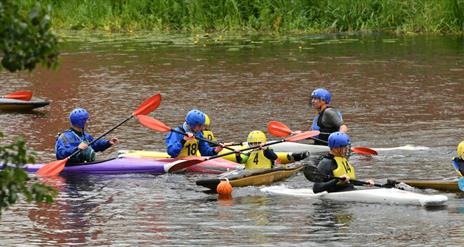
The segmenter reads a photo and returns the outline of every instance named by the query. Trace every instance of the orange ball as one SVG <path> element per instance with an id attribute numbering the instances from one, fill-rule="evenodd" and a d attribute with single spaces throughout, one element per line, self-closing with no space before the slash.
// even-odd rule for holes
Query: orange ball
<path id="1" fill-rule="evenodd" d="M 229 181 L 227 180 L 225 181 L 221 181 L 218 185 L 216 189 L 217 193 L 221 195 L 230 195 L 232 193 L 233 189 Z"/>

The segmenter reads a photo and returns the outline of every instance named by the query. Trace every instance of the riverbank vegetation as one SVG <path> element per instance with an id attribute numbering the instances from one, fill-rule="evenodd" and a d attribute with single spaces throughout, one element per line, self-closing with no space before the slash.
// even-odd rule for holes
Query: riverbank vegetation
<path id="1" fill-rule="evenodd" d="M 197 0 L 193 1 L 183 0 L 72 0 L 63 1 L 55 0 L 42 0 L 41 2 L 52 6 L 53 28 L 67 30 L 98 30 L 116 32 L 148 31 L 163 32 L 268 32 L 291 33 L 312 33 L 370 31 L 385 31 L 403 33 L 464 33 L 464 0 L 310 0 Z M 35 4 L 35 0 L 22 0 L 23 8 L 29 8 Z"/>

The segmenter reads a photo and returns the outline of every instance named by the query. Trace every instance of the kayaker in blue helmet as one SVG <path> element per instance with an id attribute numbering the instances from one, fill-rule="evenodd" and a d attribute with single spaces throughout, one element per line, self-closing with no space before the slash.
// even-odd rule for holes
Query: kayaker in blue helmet
<path id="1" fill-rule="evenodd" d="M 317 136 L 315 140 L 315 144 L 320 145 L 327 145 L 327 141 L 330 134 L 338 131 L 343 132 L 347 132 L 348 130 L 347 126 L 344 124 L 341 112 L 330 106 L 330 104 L 332 97 L 331 93 L 327 89 L 321 88 L 316 88 L 311 94 L 310 99 L 310 103 L 313 109 L 317 110 L 317 114 L 313 121 L 311 126 L 311 130 L 318 130 L 321 132 L 319 136 Z"/>
<path id="2" fill-rule="evenodd" d="M 351 183 L 349 179 L 356 179 L 354 167 L 349 163 L 347 159 L 350 153 L 350 138 L 346 133 L 340 132 L 333 132 L 328 139 L 328 144 L 330 151 L 318 164 L 317 168 L 321 174 L 328 176 L 323 182 L 316 182 L 313 186 L 313 192 L 317 193 L 325 191 L 330 192 L 335 192 L 351 190 L 355 189 L 353 185 L 361 185 L 363 184 Z M 311 173 L 310 175 L 305 169 L 304 173 L 308 180 L 310 180 Z M 367 181 L 373 186 L 374 182 L 372 179 Z M 333 178 L 338 177 L 342 179 Z"/>
<path id="3" fill-rule="evenodd" d="M 215 155 L 222 150 L 222 146 L 210 147 L 207 142 L 194 138 L 196 137 L 203 138 L 202 130 L 203 130 L 205 123 L 205 114 L 199 110 L 193 109 L 186 115 L 185 122 L 180 126 L 175 129 L 188 134 L 187 135 L 183 135 L 179 133 L 171 132 L 166 136 L 166 140 L 167 152 L 171 157 L 183 158 L 189 156 L 210 156 Z"/>
<path id="4" fill-rule="evenodd" d="M 457 157 L 453 157 L 452 162 L 453 166 L 455 169 L 459 177 L 462 177 L 464 173 L 464 141 L 463 141 L 459 143 L 457 147 Z"/>
<path id="5" fill-rule="evenodd" d="M 89 117 L 89 113 L 84 109 L 80 108 L 76 108 L 70 113 L 69 117 L 71 125 L 71 128 L 59 134 L 56 139 L 55 148 L 56 158 L 59 160 L 66 158 L 78 149 L 83 150 L 78 154 L 73 156 L 68 162 L 68 164 L 89 162 L 95 160 L 95 152 L 101 152 L 118 143 L 118 139 L 114 137 L 109 140 L 101 139 L 89 146 L 88 144 L 94 140 L 94 139 L 91 135 L 84 131 L 86 123 Z"/>

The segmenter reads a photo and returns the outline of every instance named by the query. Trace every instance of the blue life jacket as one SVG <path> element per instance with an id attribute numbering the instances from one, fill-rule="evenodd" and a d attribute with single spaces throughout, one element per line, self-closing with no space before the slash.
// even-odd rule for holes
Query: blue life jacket
<path id="1" fill-rule="evenodd" d="M 185 142 L 184 139 L 184 135 L 179 133 L 173 132 L 172 131 L 167 134 L 165 142 L 167 148 L 167 152 L 170 156 L 174 158 L 178 156 L 183 148 Z M 200 154 L 203 156 L 211 156 L 216 155 L 214 148 L 209 146 L 207 142 L 198 139 L 198 143 Z M 188 132 L 192 133 L 198 137 L 203 138 L 201 131 L 194 133 L 185 122 L 183 125 L 175 128 L 175 130 L 180 131 L 185 133 Z"/>
<path id="2" fill-rule="evenodd" d="M 69 156 L 77 150 L 80 143 L 82 142 L 89 143 L 95 139 L 91 135 L 86 132 L 80 133 L 72 129 L 68 129 L 62 133 L 57 136 L 55 146 L 55 152 L 57 160 L 63 159 Z M 96 160 L 95 159 L 95 152 L 101 152 L 112 146 L 108 140 L 98 140 L 87 148 L 87 149 L 82 151 L 78 154 L 71 157 L 68 163 L 82 163 Z"/>

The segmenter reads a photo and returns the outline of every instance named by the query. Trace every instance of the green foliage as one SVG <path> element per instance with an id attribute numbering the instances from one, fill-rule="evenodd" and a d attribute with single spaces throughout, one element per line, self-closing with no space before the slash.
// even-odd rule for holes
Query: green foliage
<path id="1" fill-rule="evenodd" d="M 0 44 L 0 49 L 2 53 L 2 61 L 1 65 L 8 70 L 12 72 L 23 70 L 33 70 L 38 62 L 49 68 L 56 65 L 58 53 L 57 48 L 57 40 L 50 30 L 51 25 L 49 13 L 51 9 L 42 7 L 40 4 L 36 4 L 27 11 L 23 8 L 19 7 L 17 1 L 11 0 L 0 0 L 0 37 L 2 37 Z"/>
<path id="2" fill-rule="evenodd" d="M 34 153 L 28 154 L 25 141 L 20 138 L 15 143 L 7 145 L 0 146 L 0 164 L 2 164 L 3 168 L 0 172 L 0 216 L 2 211 L 18 201 L 21 194 L 29 203 L 33 200 L 37 202 L 53 202 L 53 197 L 57 194 L 56 190 L 48 186 L 38 183 L 32 183 L 27 174 L 22 167 L 27 163 L 34 163 Z M 16 164 L 12 166 L 3 165 L 6 164 Z M 0 137 L 4 136 L 0 131 Z"/>
<path id="3" fill-rule="evenodd" d="M 73 29 L 96 29 L 110 31 L 129 31 L 141 30 L 194 32 L 199 31 L 213 32 L 232 31 L 285 32 L 321 32 L 366 31 L 431 32 L 449 32 L 456 33 L 464 31 L 464 0 L 307 0 L 138 0 L 134 1 L 124 0 L 69 0 L 65 1 L 49 0 L 42 0 L 41 2 L 53 5 L 53 24 L 54 28 Z M 36 3 L 32 0 L 21 0 L 22 5 L 29 8 Z"/>

